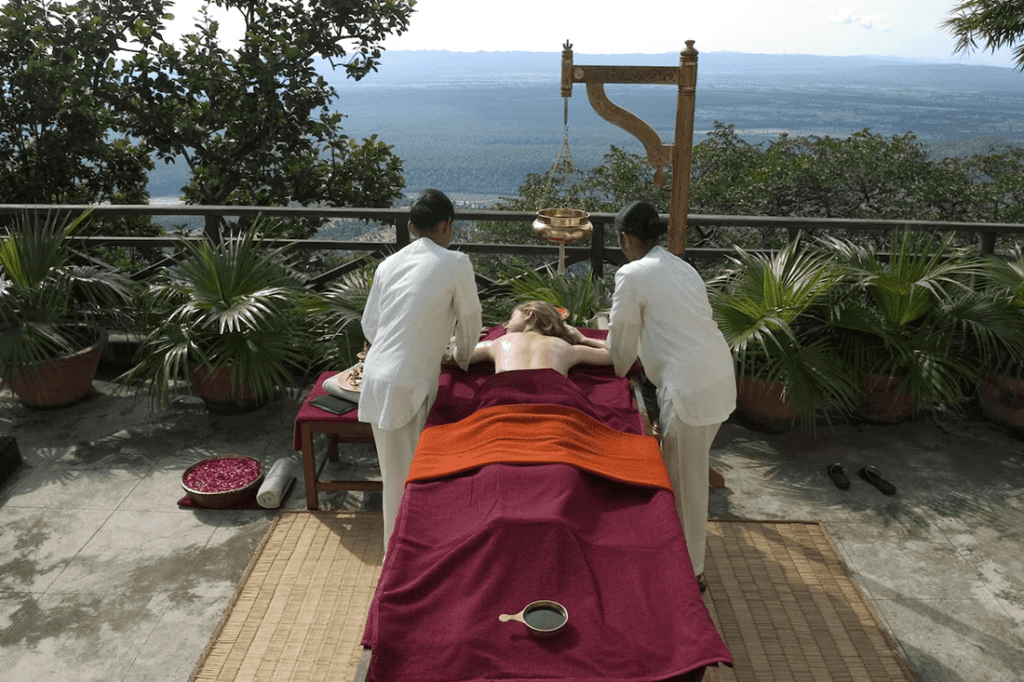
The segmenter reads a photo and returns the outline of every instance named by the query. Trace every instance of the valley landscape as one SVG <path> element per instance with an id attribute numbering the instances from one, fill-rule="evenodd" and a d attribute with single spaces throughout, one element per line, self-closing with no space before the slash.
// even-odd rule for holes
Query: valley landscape
<path id="1" fill-rule="evenodd" d="M 845 137 L 865 129 L 887 136 L 913 132 L 931 153 L 940 156 L 957 156 L 1024 144 L 1024 74 L 1010 68 L 922 62 L 876 57 L 818 57 L 802 55 L 762 55 L 708 52 L 699 56 L 694 143 L 698 144 L 717 122 L 734 126 L 742 139 L 754 144 L 776 139 L 780 135 Z M 355 83 L 325 65 L 321 70 L 338 91 L 337 109 L 345 114 L 344 132 L 357 140 L 377 133 L 404 161 L 407 196 L 427 187 L 439 187 L 465 206 L 485 207 L 501 196 L 513 196 L 529 173 L 545 173 L 554 162 L 564 135 L 563 117 L 565 102 L 559 93 L 560 53 L 529 53 L 385 52 L 380 70 Z M 573 162 L 584 170 L 599 165 L 612 144 L 637 154 L 644 149 L 632 136 L 600 118 L 591 108 L 583 85 L 576 85 L 569 101 L 568 135 Z M 608 98 L 646 120 L 667 142 L 672 140 L 677 89 L 659 85 L 607 85 Z M 679 55 L 591 55 L 576 53 L 574 64 L 675 66 Z M 154 201 L 173 201 L 186 177 L 181 165 L 157 165 L 149 185 Z"/>

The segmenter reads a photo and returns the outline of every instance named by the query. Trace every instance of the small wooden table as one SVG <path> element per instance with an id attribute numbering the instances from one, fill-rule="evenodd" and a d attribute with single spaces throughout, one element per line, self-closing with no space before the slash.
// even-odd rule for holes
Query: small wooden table
<path id="1" fill-rule="evenodd" d="M 338 461 L 338 443 L 374 443 L 370 424 L 358 421 L 356 408 L 339 416 L 310 405 L 311 400 L 326 393 L 322 386 L 324 380 L 338 373 L 326 371 L 318 377 L 300 409 L 295 421 L 294 432 L 294 448 L 302 453 L 307 509 L 314 510 L 319 508 L 318 491 L 382 491 L 382 481 L 358 480 L 321 480 L 319 476 L 327 461 Z M 330 436 L 326 458 L 317 466 L 313 439 L 318 433 Z"/>

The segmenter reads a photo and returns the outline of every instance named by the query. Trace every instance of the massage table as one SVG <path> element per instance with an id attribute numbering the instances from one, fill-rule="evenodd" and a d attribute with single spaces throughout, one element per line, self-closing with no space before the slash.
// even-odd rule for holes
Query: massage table
<path id="1" fill-rule="evenodd" d="M 377 682 L 464 682 L 490 680 L 600 682 L 645 682 L 701 679 L 706 666 L 733 662 L 710 617 L 695 580 L 657 440 L 645 433 L 644 417 L 628 379 L 616 376 L 611 367 L 576 367 L 566 377 L 551 369 L 494 373 L 491 363 L 479 363 L 466 372 L 452 365 L 442 372 L 438 396 L 419 442 L 363 634 L 364 651 L 356 679 Z M 499 622 L 499 614 L 515 614 L 535 600 L 551 599 L 567 607 L 569 621 L 556 637 L 539 639 L 518 622 Z M 505 330 L 494 327 L 484 338 L 499 337 Z M 581 330 L 594 337 L 605 332 Z"/>

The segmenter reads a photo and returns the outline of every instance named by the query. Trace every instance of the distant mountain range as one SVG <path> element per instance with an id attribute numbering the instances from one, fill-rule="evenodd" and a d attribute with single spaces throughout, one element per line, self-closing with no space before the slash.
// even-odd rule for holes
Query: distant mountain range
<path id="1" fill-rule="evenodd" d="M 716 121 L 732 125 L 751 144 L 777 139 L 779 134 L 845 137 L 864 128 L 888 136 L 913 132 L 935 154 L 950 156 L 982 152 L 1009 145 L 1024 147 L 1024 74 L 1014 69 L 871 56 L 833 57 L 708 52 L 699 54 L 694 143 L 700 142 Z M 516 192 L 528 173 L 545 173 L 554 161 L 563 137 L 564 103 L 559 91 L 561 53 L 503 52 L 385 51 L 378 71 L 357 82 L 323 64 L 321 70 L 339 92 L 337 108 L 348 116 L 343 123 L 346 134 L 358 139 L 376 133 L 404 160 L 409 194 L 432 185 L 479 205 Z M 581 86 L 576 86 L 569 102 L 570 151 L 577 166 L 588 169 L 599 164 L 611 144 L 641 154 L 640 142 L 595 115 Z M 676 92 L 672 86 L 607 85 L 609 98 L 649 122 L 667 142 L 673 138 Z M 576 53 L 574 64 L 675 66 L 680 54 L 593 55 Z M 160 164 L 149 185 L 153 197 L 175 195 L 185 179 L 181 170 Z"/>
<path id="2" fill-rule="evenodd" d="M 710 79 L 709 84 L 719 83 L 722 77 L 747 79 L 774 76 L 818 80 L 826 78 L 842 83 L 857 83 L 878 77 L 890 82 L 905 79 L 915 84 L 938 85 L 967 80 L 990 87 L 1004 87 L 1020 90 L 1024 85 L 1024 73 L 1010 68 L 961 64 L 932 60 L 877 56 L 854 56 L 842 57 L 803 55 L 757 54 L 730 52 L 708 52 L 698 54 L 698 90 L 705 79 Z M 336 88 L 361 87 L 369 84 L 483 82 L 560 81 L 561 52 L 510 52 L 388 51 L 383 54 L 379 70 L 358 82 L 344 78 L 341 71 L 332 71 L 328 64 L 321 62 L 321 69 Z M 574 65 L 673 66 L 679 64 L 679 52 L 656 54 L 574 54 Z"/>

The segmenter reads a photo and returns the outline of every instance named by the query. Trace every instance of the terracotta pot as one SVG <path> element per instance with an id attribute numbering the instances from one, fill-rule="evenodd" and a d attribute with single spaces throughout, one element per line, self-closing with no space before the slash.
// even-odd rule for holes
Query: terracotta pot
<path id="1" fill-rule="evenodd" d="M 210 371 L 194 363 L 189 364 L 189 381 L 193 392 L 203 400 L 208 412 L 221 415 L 235 415 L 251 411 L 265 404 L 266 400 L 257 397 L 250 384 L 246 381 L 238 390 L 232 385 L 229 367 L 223 367 Z"/>
<path id="2" fill-rule="evenodd" d="M 1000 426 L 1012 429 L 1024 429 L 1024 380 L 1011 376 L 992 374 L 984 382 L 979 385 L 979 400 L 982 411 L 986 418 Z"/>
<path id="3" fill-rule="evenodd" d="M 897 391 L 897 387 L 903 381 L 903 377 L 894 375 L 866 375 L 865 380 L 865 391 L 857 408 L 856 413 L 863 418 L 872 422 L 892 424 L 901 422 L 909 418 L 913 413 L 915 403 L 909 394 Z"/>
<path id="4" fill-rule="evenodd" d="M 81 400 L 93 392 L 92 384 L 104 348 L 107 342 L 107 333 L 105 329 L 94 327 L 95 341 L 92 345 L 75 352 L 43 363 L 33 370 L 16 372 L 10 382 L 11 390 L 25 404 L 33 407 L 49 409 L 68 406 Z"/>
<path id="5" fill-rule="evenodd" d="M 791 401 L 785 394 L 782 382 L 768 382 L 741 376 L 737 376 L 737 415 L 742 423 L 754 429 L 770 433 L 779 433 L 791 429 L 800 422 L 800 415 L 793 407 Z"/>

